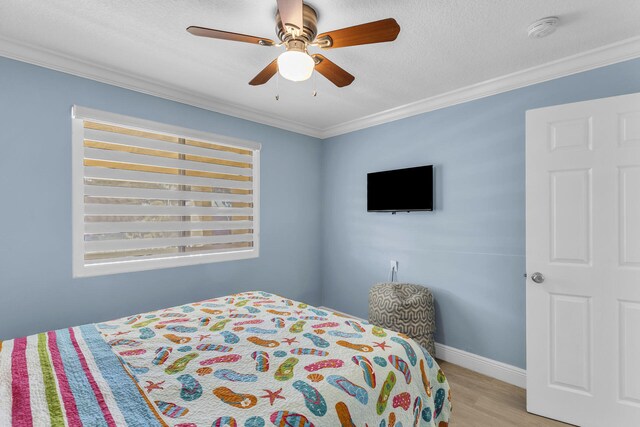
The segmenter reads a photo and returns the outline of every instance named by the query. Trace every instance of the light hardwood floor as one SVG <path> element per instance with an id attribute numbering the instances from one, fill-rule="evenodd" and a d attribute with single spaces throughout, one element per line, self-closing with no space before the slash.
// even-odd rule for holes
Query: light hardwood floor
<path id="1" fill-rule="evenodd" d="M 547 426 L 569 426 L 563 423 L 526 413 L 526 391 L 521 388 L 499 381 L 453 364 L 437 360 L 451 385 L 452 405 L 452 417 L 449 427 L 494 427 Z"/>

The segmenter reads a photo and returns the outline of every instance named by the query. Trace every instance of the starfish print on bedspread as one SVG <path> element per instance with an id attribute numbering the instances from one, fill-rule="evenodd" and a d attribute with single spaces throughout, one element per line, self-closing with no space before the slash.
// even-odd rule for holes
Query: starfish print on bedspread
<path id="1" fill-rule="evenodd" d="M 391 348 L 392 347 L 388 345 L 387 346 L 386 341 L 381 342 L 383 343 L 374 342 L 374 347 L 378 347 L 382 349 L 383 351 L 387 348 Z"/>
<path id="2" fill-rule="evenodd" d="M 259 397 L 263 398 L 267 398 L 270 400 L 270 404 L 272 407 L 276 399 L 285 399 L 286 401 L 286 397 L 280 396 L 281 391 L 282 393 L 282 388 L 280 388 L 280 389 L 274 392 L 266 389 L 263 389 L 267 394 Z"/>
<path id="3" fill-rule="evenodd" d="M 151 382 L 153 381 L 146 380 L 147 383 L 149 383 L 145 386 L 144 386 L 147 390 L 148 394 L 149 393 L 153 390 L 159 389 L 157 390 L 161 390 L 165 389 L 161 386 L 165 381 L 164 380 L 160 382 L 156 383 Z"/>

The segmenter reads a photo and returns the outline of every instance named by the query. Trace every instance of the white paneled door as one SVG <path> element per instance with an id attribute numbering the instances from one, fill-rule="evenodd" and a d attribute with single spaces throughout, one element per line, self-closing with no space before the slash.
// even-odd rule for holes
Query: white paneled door
<path id="1" fill-rule="evenodd" d="M 526 222 L 527 256 L 527 408 L 530 412 L 582 426 L 640 426 L 640 93 L 527 111 L 526 132 Z"/>

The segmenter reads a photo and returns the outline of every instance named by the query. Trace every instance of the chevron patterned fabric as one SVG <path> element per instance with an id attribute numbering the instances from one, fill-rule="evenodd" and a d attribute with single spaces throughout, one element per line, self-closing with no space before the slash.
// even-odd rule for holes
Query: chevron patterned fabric
<path id="1" fill-rule="evenodd" d="M 435 355 L 434 333 L 436 328 L 435 321 L 435 308 L 432 293 L 428 288 L 419 285 L 393 282 L 377 284 L 370 289 L 369 296 L 369 322 L 378 326 L 406 334 L 424 347 L 431 355 Z"/>

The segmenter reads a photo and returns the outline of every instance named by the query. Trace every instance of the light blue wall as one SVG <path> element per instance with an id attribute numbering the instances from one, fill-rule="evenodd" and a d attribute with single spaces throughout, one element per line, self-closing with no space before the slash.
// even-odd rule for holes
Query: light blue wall
<path id="1" fill-rule="evenodd" d="M 321 143 L 316 139 L 53 71 L 0 57 L 0 340 L 62 327 L 97 321 L 256 288 L 274 292 L 312 303 L 320 303 L 320 179 Z M 71 136 L 70 109 L 73 104 L 261 142 L 261 251 L 258 259 L 72 280 L 71 265 Z"/>
<path id="2" fill-rule="evenodd" d="M 437 299 L 438 342 L 518 366 L 525 367 L 524 278 L 524 113 L 527 109 L 640 91 L 640 59 L 614 65 L 325 140 L 316 139 L 22 63 L 0 57 L 0 181 L 2 192 L 0 211 L 0 339 L 120 316 L 243 290 L 259 288 L 366 317 L 368 287 L 387 278 L 390 259 L 400 260 L 400 280 L 430 285 Z M 263 143 L 262 159 L 261 254 L 258 259 L 82 279 L 71 278 L 71 144 L 69 111 L 75 104 L 255 141 Z M 433 163 L 436 167 L 436 212 L 391 215 L 366 213 L 366 172 Z"/>
<path id="3" fill-rule="evenodd" d="M 363 317 L 367 316 L 367 291 L 374 283 L 387 280 L 390 260 L 399 260 L 399 280 L 427 285 L 433 290 L 437 305 L 437 342 L 520 367 L 525 367 L 525 130 L 525 111 L 534 108 L 636 92 L 640 92 L 640 60 L 633 60 L 536 85 L 336 137 L 324 141 L 322 174 L 323 180 L 322 216 L 323 220 L 323 301 L 325 305 Z M 433 163 L 436 169 L 436 211 L 432 213 L 388 214 L 366 212 L 366 174 L 373 171 L 414 166 Z"/>

